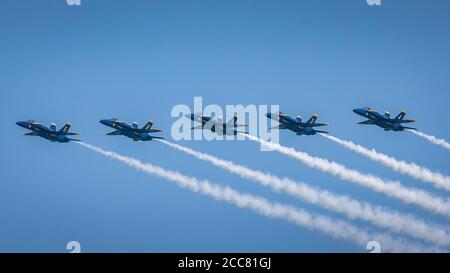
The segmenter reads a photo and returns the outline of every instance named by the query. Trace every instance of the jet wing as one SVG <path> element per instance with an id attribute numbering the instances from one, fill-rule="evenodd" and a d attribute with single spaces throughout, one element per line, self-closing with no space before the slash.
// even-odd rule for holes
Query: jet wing
<path id="1" fill-rule="evenodd" d="M 279 124 L 279 125 L 271 127 L 270 129 L 286 129 L 286 126 L 282 124 Z"/>
<path id="2" fill-rule="evenodd" d="M 357 123 L 359 124 L 367 125 L 374 124 L 373 120 L 365 120 L 367 121 L 359 122 Z"/>
<path id="3" fill-rule="evenodd" d="M 122 135 L 122 132 L 118 130 L 105 134 L 110 136 L 115 135 Z"/>
<path id="4" fill-rule="evenodd" d="M 25 133 L 22 135 L 29 136 L 38 136 L 38 133 L 36 132 L 27 132 L 29 133 Z"/>
<path id="5" fill-rule="evenodd" d="M 222 124 L 220 123 L 218 123 L 214 120 L 210 119 L 207 121 L 202 123 L 203 130 L 204 129 L 210 130 L 214 128 L 217 130 L 222 130 L 223 128 Z"/>

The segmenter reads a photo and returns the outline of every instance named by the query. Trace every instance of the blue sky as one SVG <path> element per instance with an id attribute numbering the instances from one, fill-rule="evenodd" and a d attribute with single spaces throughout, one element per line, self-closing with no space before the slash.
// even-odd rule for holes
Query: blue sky
<path id="1" fill-rule="evenodd" d="M 0 10 L 0 120 L 3 125 L 1 137 L 0 212 L 0 251 L 41 251 L 64 252 L 67 241 L 80 241 L 83 251 L 142 251 L 159 252 L 194 251 L 319 252 L 366 251 L 351 244 L 277 220 L 273 220 L 191 192 L 163 180 L 146 175 L 74 144 L 54 144 L 43 139 L 19 136 L 23 130 L 15 125 L 15 121 L 33 118 L 47 124 L 55 121 L 59 127 L 69 120 L 86 142 L 193 176 L 204 178 L 248 192 L 335 217 L 339 216 L 254 184 L 154 142 L 134 142 L 122 137 L 104 136 L 110 130 L 98 123 L 99 119 L 114 117 L 143 124 L 153 118 L 157 127 L 165 129 L 164 136 L 170 140 L 170 127 L 175 120 L 169 115 L 173 106 L 179 104 L 193 105 L 193 96 L 203 96 L 203 104 L 279 104 L 281 110 L 290 114 L 308 116 L 318 112 L 320 120 L 331 124 L 326 128 L 335 135 L 421 165 L 450 174 L 448 152 L 411 134 L 386 132 L 378 128 L 357 126 L 355 122 L 362 121 L 350 109 L 369 105 L 381 111 L 390 110 L 393 115 L 404 109 L 422 131 L 450 139 L 448 102 L 450 98 L 450 22 L 448 1 L 384 0 L 380 7 L 369 7 L 364 0 L 328 1 L 305 0 L 301 1 L 192 1 L 106 1 L 82 0 L 82 6 L 70 7 L 62 0 L 23 1 L 5 0 Z M 185 141 L 180 144 L 249 166 L 398 210 L 438 223 L 449 224 L 444 219 L 309 168 L 298 162 L 276 153 L 261 153 L 257 144 L 249 141 Z M 312 154 L 332 159 L 359 170 L 402 181 L 405 185 L 421 187 L 438 195 L 444 195 L 430 186 L 393 172 L 320 137 L 299 137 L 289 132 L 281 132 L 281 143 Z M 359 226 L 377 230 L 361 222 L 353 222 Z"/>

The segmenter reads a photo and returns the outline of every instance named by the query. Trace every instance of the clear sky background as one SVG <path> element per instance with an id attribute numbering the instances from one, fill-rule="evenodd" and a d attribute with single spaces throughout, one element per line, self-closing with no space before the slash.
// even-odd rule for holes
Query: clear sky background
<path id="1" fill-rule="evenodd" d="M 330 123 L 327 129 L 335 135 L 450 175 L 448 152 L 407 132 L 386 132 L 377 127 L 355 125 L 361 118 L 352 113 L 352 108 L 370 106 L 381 111 L 388 110 L 394 115 L 405 108 L 408 117 L 417 119 L 415 126 L 427 133 L 449 139 L 450 61 L 450 2 L 445 0 L 383 0 L 380 7 L 369 7 L 364 0 L 252 1 L 245 0 L 121 1 L 82 0 L 82 6 L 70 7 L 62 0 L 5 0 L 0 3 L 0 121 L 2 125 L 0 137 L 0 251 L 45 251 L 64 252 L 67 241 L 80 241 L 83 251 L 148 251 L 152 252 L 229 251 L 245 252 L 366 251 L 351 244 L 277 220 L 273 220 L 180 188 L 173 184 L 137 171 L 72 143 L 64 144 L 52 143 L 44 139 L 18 135 L 26 130 L 15 125 L 17 120 L 35 119 L 45 123 L 56 122 L 59 128 L 69 120 L 86 142 L 193 176 L 204 178 L 277 201 L 293 204 L 311 211 L 336 217 L 340 216 L 252 183 L 155 142 L 134 142 L 127 138 L 104 136 L 110 130 L 99 123 L 99 119 L 115 117 L 142 124 L 154 118 L 156 127 L 166 129 L 162 135 L 170 139 L 170 127 L 175 120 L 169 115 L 173 106 L 179 104 L 193 105 L 193 96 L 203 96 L 203 104 L 279 104 L 282 111 L 306 117 L 318 112 L 320 121 Z M 260 152 L 257 144 L 250 141 L 182 141 L 180 144 L 258 169 L 405 212 L 436 223 L 449 224 L 444 219 L 312 169 L 294 160 L 273 152 Z M 402 181 L 405 185 L 420 187 L 442 196 L 446 195 L 427 185 L 396 173 L 319 136 L 305 137 L 284 130 L 280 135 L 282 144 L 319 156 L 335 160 L 355 169 Z M 352 222 L 371 231 L 378 231 L 361 221 Z"/>

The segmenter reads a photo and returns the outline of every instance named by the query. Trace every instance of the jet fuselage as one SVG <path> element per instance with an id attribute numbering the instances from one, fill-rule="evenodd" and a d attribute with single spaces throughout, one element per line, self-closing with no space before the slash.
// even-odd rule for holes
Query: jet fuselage
<path id="1" fill-rule="evenodd" d="M 122 121 L 114 119 L 104 119 L 99 122 L 114 129 L 117 130 L 108 134 L 109 135 L 122 135 L 132 139 L 135 141 L 149 141 L 155 138 L 161 139 L 163 138 L 159 137 L 152 136 L 148 133 L 156 132 L 160 132 L 163 130 L 157 129 L 147 129 L 143 128 L 141 129 L 137 127 L 137 123 L 133 123 L 134 127 Z"/>
<path id="2" fill-rule="evenodd" d="M 32 132 L 26 134 L 24 135 L 31 136 L 39 136 L 53 142 L 66 143 L 72 140 L 75 141 L 80 141 L 78 140 L 72 139 L 67 137 L 67 135 L 78 135 L 78 133 L 67 133 L 67 131 L 64 132 L 60 131 L 56 131 L 53 127 L 53 129 L 47 127 L 35 121 L 29 120 L 27 121 L 22 121 L 16 122 L 17 125 L 32 131 Z"/>
<path id="3" fill-rule="evenodd" d="M 299 118 L 295 119 L 290 116 L 286 114 L 280 113 L 279 114 L 273 113 L 267 113 L 266 117 L 277 121 L 281 124 L 277 127 L 280 129 L 287 129 L 294 132 L 298 135 L 314 135 L 317 133 L 328 133 L 324 131 L 315 130 L 313 127 L 321 126 L 325 126 L 327 124 L 319 123 L 315 123 L 316 118 L 317 120 L 317 115 L 314 115 L 308 122 L 304 122 Z"/>
<path id="4" fill-rule="evenodd" d="M 368 120 L 364 122 L 360 122 L 359 124 L 372 125 L 370 124 L 376 125 L 382 128 L 386 131 L 403 131 L 406 129 L 414 129 L 416 128 L 406 127 L 401 124 L 406 123 L 415 122 L 415 120 L 404 120 L 403 117 L 406 112 L 402 112 L 399 116 L 402 115 L 402 118 L 390 118 L 389 112 L 385 114 L 387 115 L 383 115 L 376 111 L 372 109 L 368 108 L 358 108 L 353 110 L 353 112 L 368 119 Z"/>

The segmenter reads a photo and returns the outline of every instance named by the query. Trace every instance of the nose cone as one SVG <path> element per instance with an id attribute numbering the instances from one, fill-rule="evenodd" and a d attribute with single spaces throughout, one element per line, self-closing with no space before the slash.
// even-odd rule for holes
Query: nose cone
<path id="1" fill-rule="evenodd" d="M 102 119 L 104 120 L 100 120 L 99 122 L 107 126 L 112 126 L 113 122 L 111 120 L 107 119 Z"/>
<path id="2" fill-rule="evenodd" d="M 19 121 L 15 123 L 18 124 L 16 125 L 23 127 L 27 127 L 27 122 L 23 121 Z"/>
<path id="3" fill-rule="evenodd" d="M 266 114 L 267 118 L 270 118 L 268 119 L 272 118 L 272 114 L 271 113 L 268 113 Z"/>
<path id="4" fill-rule="evenodd" d="M 186 114 L 185 117 L 190 119 L 193 120 L 195 119 L 195 114 L 191 113 L 193 114 Z"/>
<path id="5" fill-rule="evenodd" d="M 364 110 L 360 108 L 355 108 L 357 109 L 353 109 L 353 112 L 359 115 L 363 115 L 364 114 Z"/>

